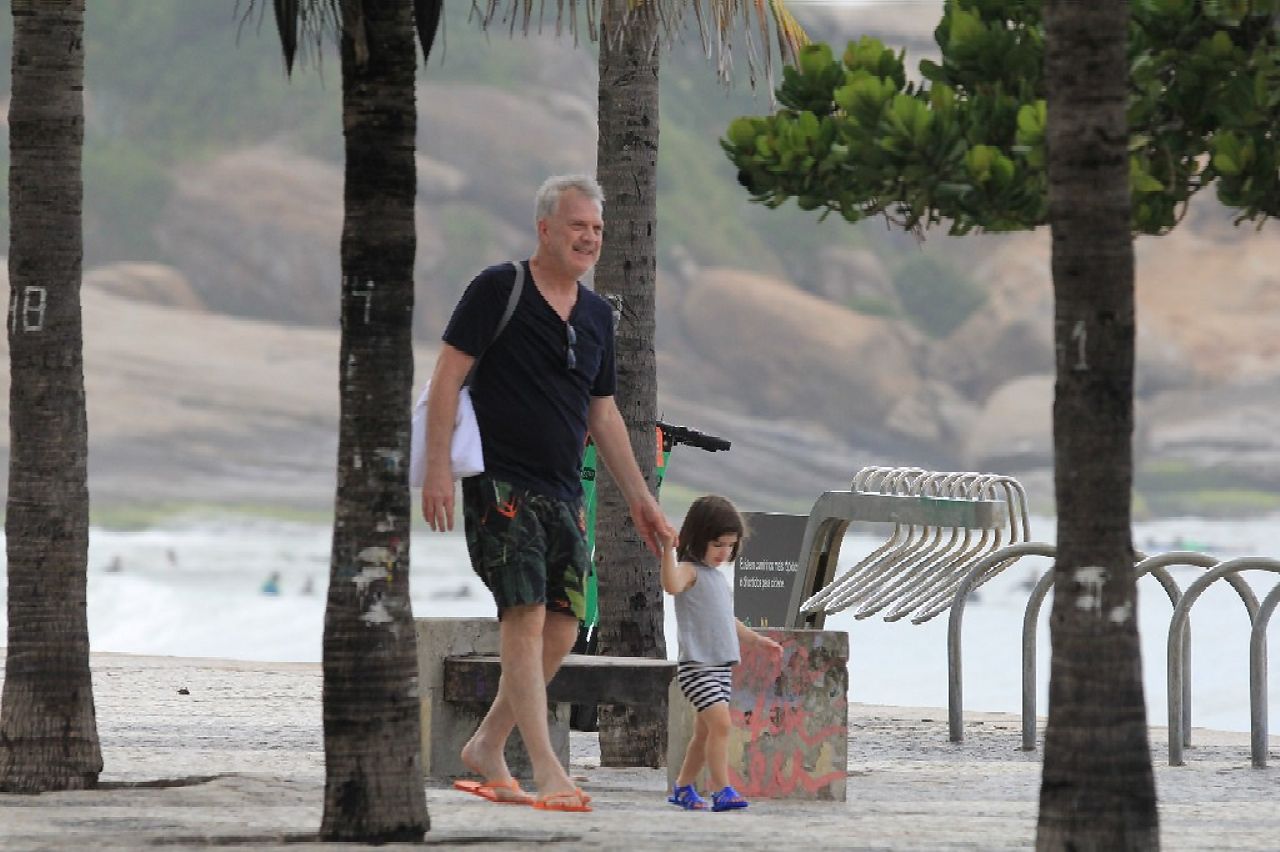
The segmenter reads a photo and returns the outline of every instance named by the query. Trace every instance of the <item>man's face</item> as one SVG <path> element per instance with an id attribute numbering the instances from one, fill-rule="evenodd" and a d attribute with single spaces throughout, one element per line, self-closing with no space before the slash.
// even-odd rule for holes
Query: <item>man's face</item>
<path id="1" fill-rule="evenodd" d="M 539 236 L 553 256 L 575 277 L 580 277 L 592 268 L 598 260 L 602 244 L 603 222 L 600 209 L 596 203 L 577 190 L 571 188 L 562 193 L 554 213 L 539 222 Z"/>

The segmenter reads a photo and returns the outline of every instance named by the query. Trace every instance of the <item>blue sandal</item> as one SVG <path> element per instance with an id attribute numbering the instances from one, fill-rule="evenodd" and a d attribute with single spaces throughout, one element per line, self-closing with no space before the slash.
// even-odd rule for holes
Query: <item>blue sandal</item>
<path id="1" fill-rule="evenodd" d="M 668 802 L 687 810 L 707 810 L 707 803 L 697 792 L 693 785 L 674 786 L 672 795 L 668 797 Z"/>
<path id="2" fill-rule="evenodd" d="M 712 795 L 713 804 L 711 809 L 715 812 L 722 812 L 727 810 L 744 809 L 749 806 L 749 802 L 731 786 L 727 786 Z"/>

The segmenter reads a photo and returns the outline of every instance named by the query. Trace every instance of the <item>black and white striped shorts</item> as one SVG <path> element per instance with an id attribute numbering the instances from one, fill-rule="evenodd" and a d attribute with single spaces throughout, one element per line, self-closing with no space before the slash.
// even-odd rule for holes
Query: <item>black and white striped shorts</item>
<path id="1" fill-rule="evenodd" d="M 731 694 L 732 676 L 731 665 L 710 665 L 692 661 L 682 661 L 678 663 L 677 680 L 684 695 L 699 712 L 719 702 L 729 702 Z"/>

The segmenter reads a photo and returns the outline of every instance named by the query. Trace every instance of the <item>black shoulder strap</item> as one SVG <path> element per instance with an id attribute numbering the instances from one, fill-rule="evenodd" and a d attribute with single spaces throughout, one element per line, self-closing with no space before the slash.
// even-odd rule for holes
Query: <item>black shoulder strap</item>
<path id="1" fill-rule="evenodd" d="M 519 261 L 511 261 L 515 271 L 515 279 L 503 314 L 489 342 L 476 358 L 464 382 L 464 386 L 469 385 L 482 357 L 488 349 L 507 326 L 517 306 L 524 284 L 524 264 Z"/>

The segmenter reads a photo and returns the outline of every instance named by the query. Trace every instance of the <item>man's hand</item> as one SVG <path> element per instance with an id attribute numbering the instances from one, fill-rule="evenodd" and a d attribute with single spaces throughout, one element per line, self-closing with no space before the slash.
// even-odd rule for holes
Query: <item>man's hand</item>
<path id="1" fill-rule="evenodd" d="M 658 540 L 663 556 L 667 551 L 676 549 L 678 542 L 678 536 L 673 528 L 669 527 L 665 530 L 658 531 Z"/>
<path id="2" fill-rule="evenodd" d="M 664 540 L 673 541 L 677 534 L 654 498 L 646 494 L 644 499 L 630 504 L 630 510 L 635 527 L 648 548 L 657 556 L 662 556 L 662 544 Z"/>
<path id="3" fill-rule="evenodd" d="M 446 463 L 444 472 L 428 470 L 422 491 L 422 509 L 424 518 L 433 531 L 451 531 L 454 526 L 454 485 L 451 472 Z"/>
<path id="4" fill-rule="evenodd" d="M 454 497 L 455 489 L 450 460 L 450 447 L 457 414 L 458 393 L 475 359 L 446 342 L 442 347 L 434 370 L 428 397 L 427 419 L 426 465 L 422 496 L 422 509 L 424 518 L 432 530 L 441 532 L 454 529 Z"/>
<path id="5" fill-rule="evenodd" d="M 660 534 L 675 536 L 677 532 L 669 523 L 649 490 L 632 450 L 627 428 L 612 396 L 593 398 L 588 410 L 588 427 L 600 457 L 627 499 L 635 527 L 648 548 L 657 556 L 661 556 Z"/>

